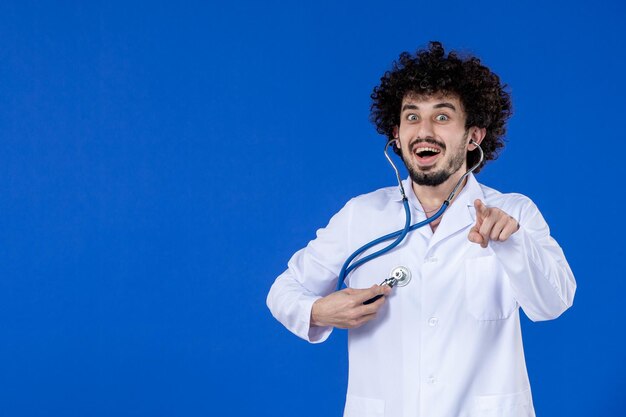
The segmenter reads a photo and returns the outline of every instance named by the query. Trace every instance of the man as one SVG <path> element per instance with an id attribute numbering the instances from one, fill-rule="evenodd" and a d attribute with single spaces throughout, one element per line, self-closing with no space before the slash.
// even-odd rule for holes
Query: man
<path id="1" fill-rule="evenodd" d="M 266 301 L 273 315 L 292 332 L 314 344 L 326 340 L 334 327 L 349 329 L 349 380 L 344 417 L 386 416 L 405 417 L 535 416 L 522 346 L 519 306 L 532 321 L 554 319 L 572 305 L 576 283 L 562 250 L 550 236 L 547 224 L 532 201 L 521 194 L 503 194 L 478 183 L 471 174 L 444 214 L 430 225 L 410 233 L 402 243 L 387 254 L 354 270 L 346 280 L 347 289 L 333 293 L 343 261 L 356 249 L 371 240 L 401 228 L 404 223 L 403 199 L 395 186 L 353 198 L 310 243 L 291 258 L 288 269 L 274 282 Z M 487 161 L 494 160 L 503 143 L 506 122 L 511 113 L 510 98 L 499 79 L 475 57 L 461 58 L 453 52 L 446 55 L 441 43 L 431 42 L 428 49 L 418 51 L 415 56 L 403 53 L 372 94 L 372 119 L 378 131 L 393 141 L 411 176 L 404 183 L 414 223 L 424 220 L 436 212 L 468 168 L 479 162 L 478 143 Z M 377 285 L 398 265 L 411 270 L 412 280 L 407 286 L 394 289 Z M 362 304 L 378 294 L 383 296 L 371 304 Z"/>

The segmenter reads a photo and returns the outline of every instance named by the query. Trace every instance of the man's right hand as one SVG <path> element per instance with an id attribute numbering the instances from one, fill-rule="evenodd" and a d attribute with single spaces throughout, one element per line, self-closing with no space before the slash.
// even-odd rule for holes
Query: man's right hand
<path id="1" fill-rule="evenodd" d="M 368 289 L 359 289 L 347 288 L 333 293 L 317 300 L 313 304 L 311 314 L 311 326 L 331 326 L 339 328 L 356 328 L 375 318 L 378 310 L 384 303 L 387 295 L 391 293 L 391 288 L 386 285 L 381 286 L 375 285 Z M 379 294 L 385 295 L 369 305 L 363 305 L 363 303 Z"/>

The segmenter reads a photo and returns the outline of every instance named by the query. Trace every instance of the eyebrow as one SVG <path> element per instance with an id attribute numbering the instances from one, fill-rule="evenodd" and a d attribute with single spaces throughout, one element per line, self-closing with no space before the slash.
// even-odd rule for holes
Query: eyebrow
<path id="1" fill-rule="evenodd" d="M 448 108 L 456 112 L 456 107 L 452 104 L 448 102 L 444 102 L 436 104 L 432 107 L 436 109 L 443 108 Z M 419 108 L 417 105 L 413 104 L 405 104 L 402 108 L 402 113 L 406 110 L 418 110 Z"/>

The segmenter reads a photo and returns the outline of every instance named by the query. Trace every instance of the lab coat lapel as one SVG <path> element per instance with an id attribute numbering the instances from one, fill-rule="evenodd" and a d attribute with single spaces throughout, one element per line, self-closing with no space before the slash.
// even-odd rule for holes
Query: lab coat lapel
<path id="1" fill-rule="evenodd" d="M 422 206 L 414 192 L 410 176 L 404 183 L 405 192 L 410 206 L 412 215 L 411 222 L 412 225 L 427 220 L 423 210 Z M 433 234 L 432 230 L 429 225 L 416 229 L 415 231 L 421 234 L 425 239 L 430 240 Z"/>
<path id="2" fill-rule="evenodd" d="M 441 222 L 429 242 L 428 251 L 435 247 L 438 243 L 457 233 L 461 232 L 474 224 L 474 218 L 469 210 L 473 207 L 475 199 L 480 199 L 484 201 L 484 195 L 480 186 L 473 175 L 471 174 L 467 177 L 467 182 L 460 193 L 444 213 Z"/>

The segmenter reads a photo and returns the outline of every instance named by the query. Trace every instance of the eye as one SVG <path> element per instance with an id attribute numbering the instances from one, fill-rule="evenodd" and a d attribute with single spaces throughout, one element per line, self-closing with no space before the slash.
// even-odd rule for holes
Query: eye
<path id="1" fill-rule="evenodd" d="M 438 114 L 440 115 L 436 116 L 436 120 L 441 122 L 442 121 L 448 121 L 449 119 L 449 117 L 447 115 L 443 114 Z"/>
<path id="2" fill-rule="evenodd" d="M 408 114 L 406 118 L 407 118 L 408 121 L 416 121 L 418 118 L 416 114 L 412 113 L 410 114 Z"/>

